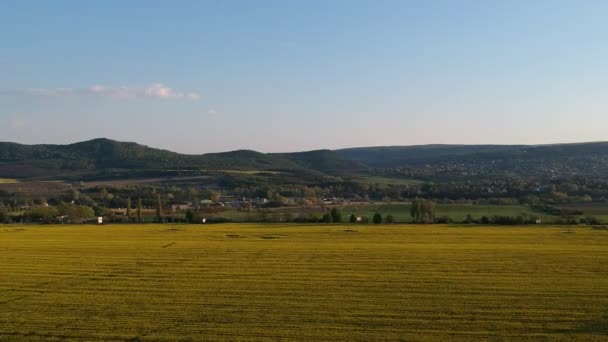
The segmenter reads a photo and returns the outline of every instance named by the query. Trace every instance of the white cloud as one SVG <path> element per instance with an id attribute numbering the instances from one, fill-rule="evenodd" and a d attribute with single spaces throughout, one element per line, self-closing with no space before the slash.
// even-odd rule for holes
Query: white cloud
<path id="1" fill-rule="evenodd" d="M 86 90 L 92 94 L 104 97 L 107 97 L 115 99 L 133 99 L 137 97 L 137 92 L 132 88 L 125 86 L 114 87 L 110 86 L 98 85 L 93 85 Z"/>
<path id="2" fill-rule="evenodd" d="M 155 83 L 146 87 L 144 92 L 145 96 L 150 97 L 163 99 L 176 98 L 180 98 L 184 96 L 184 94 L 180 92 L 177 92 L 161 83 Z"/>
<path id="3" fill-rule="evenodd" d="M 34 96 L 45 97 L 95 96 L 106 98 L 121 100 L 140 99 L 151 99 L 174 100 L 180 99 L 185 100 L 199 100 L 201 96 L 195 92 L 182 92 L 167 86 L 161 83 L 155 83 L 145 86 L 110 86 L 97 84 L 84 88 L 34 88 L 26 89 L 21 92 Z"/>
<path id="4" fill-rule="evenodd" d="M 208 114 L 212 115 L 216 115 L 217 113 L 217 112 L 214 108 L 210 108 L 208 111 Z"/>

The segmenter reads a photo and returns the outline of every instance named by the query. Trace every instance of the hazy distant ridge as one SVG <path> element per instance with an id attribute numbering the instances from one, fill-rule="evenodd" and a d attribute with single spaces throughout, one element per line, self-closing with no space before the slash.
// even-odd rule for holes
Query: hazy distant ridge
<path id="1" fill-rule="evenodd" d="M 36 169 L 38 174 L 45 171 L 69 170 L 73 172 L 86 172 L 109 169 L 158 170 L 188 169 L 195 170 L 303 170 L 328 174 L 344 174 L 360 172 L 373 168 L 391 168 L 412 167 L 424 164 L 440 167 L 462 164 L 470 168 L 505 170 L 520 173 L 528 169 L 532 173 L 567 169 L 569 174 L 604 172 L 608 170 L 608 142 L 600 142 L 548 145 L 441 145 L 366 147 L 333 150 L 321 150 L 291 153 L 264 153 L 248 150 L 244 150 L 196 155 L 187 155 L 149 147 L 131 142 L 120 142 L 103 138 L 65 145 L 26 145 L 0 141 L 0 177 L 18 177 L 27 176 L 27 170 Z"/>

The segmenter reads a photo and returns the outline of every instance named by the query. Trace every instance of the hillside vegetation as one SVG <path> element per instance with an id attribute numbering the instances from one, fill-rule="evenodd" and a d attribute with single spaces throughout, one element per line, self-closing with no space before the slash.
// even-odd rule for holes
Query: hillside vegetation
<path id="1" fill-rule="evenodd" d="M 11 178 L 54 176 L 61 174 L 89 174 L 93 172 L 102 173 L 109 178 L 114 174 L 120 175 L 121 170 L 132 170 L 149 176 L 175 171 L 225 170 L 289 170 L 313 174 L 336 175 L 351 175 L 371 172 L 385 174 L 409 175 L 421 179 L 465 178 L 479 175 L 505 177 L 519 176 L 556 177 L 593 176 L 605 178 L 608 173 L 608 146 L 607 142 L 535 146 L 513 145 L 431 145 L 417 146 L 357 148 L 332 151 L 323 150 L 293 153 L 263 153 L 245 150 L 197 155 L 186 155 L 145 146 L 130 142 L 119 142 L 107 139 L 95 139 L 68 145 L 25 145 L 5 142 L 0 144 L 0 177 Z"/>
<path id="2" fill-rule="evenodd" d="M 11 143 L 0 143 L 0 162 L 4 165 L 30 165 L 35 168 L 62 169 L 84 171 L 107 169 L 167 170 L 183 169 L 249 169 L 258 170 L 297 167 L 294 163 L 277 156 L 247 150 L 201 155 L 186 155 L 164 150 L 152 148 L 134 143 L 128 142 L 119 142 L 107 139 L 97 139 L 68 145 L 23 145 Z"/>

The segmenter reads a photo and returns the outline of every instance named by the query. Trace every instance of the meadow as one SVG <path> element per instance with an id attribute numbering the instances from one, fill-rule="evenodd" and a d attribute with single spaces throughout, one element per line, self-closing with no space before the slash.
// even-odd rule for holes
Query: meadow
<path id="1" fill-rule="evenodd" d="M 558 217 L 535 211 L 528 206 L 518 205 L 485 205 L 463 204 L 437 204 L 436 209 L 436 217 L 447 217 L 456 222 L 462 222 L 469 215 L 476 219 L 480 219 L 483 216 L 489 217 L 498 216 L 507 216 L 516 217 L 522 215 L 541 218 L 543 222 L 550 222 L 555 221 Z M 375 213 L 379 213 L 384 217 L 391 214 L 397 223 L 412 223 L 412 218 L 410 212 L 410 205 L 403 203 L 380 203 L 370 204 L 366 203 L 355 205 L 349 204 L 339 207 L 344 221 L 348 220 L 350 215 L 366 217 L 371 220 Z M 290 216 L 292 219 L 300 216 L 305 217 L 315 216 L 319 218 L 330 211 L 329 206 L 324 208 L 320 206 L 314 207 L 289 207 L 266 210 L 269 214 L 269 218 L 285 217 Z M 260 218 L 260 212 L 254 210 L 251 214 L 244 210 L 224 209 L 210 214 L 209 217 L 222 217 L 227 218 L 236 222 L 250 221 Z M 602 221 L 603 222 L 608 222 L 608 218 Z"/>
<path id="2" fill-rule="evenodd" d="M 495 340 L 608 340 L 608 231 L 599 227 L 564 227 L 554 226 L 502 227 L 419 225 L 268 225 L 246 224 L 199 225 L 148 224 L 144 225 L 110 225 L 0 226 L 0 341 L 81 340 L 91 341 L 206 340 L 303 340 L 307 341 L 358 340 Z"/>
<path id="3" fill-rule="evenodd" d="M 595 217 L 603 223 L 608 222 L 608 205 L 605 203 L 578 203 L 576 204 L 570 204 L 560 205 L 559 208 L 566 209 L 575 210 L 579 210 L 588 215 Z"/>
<path id="4" fill-rule="evenodd" d="M 378 176 L 362 176 L 361 178 L 370 184 L 396 185 L 412 185 L 423 184 L 424 182 L 419 180 L 407 178 L 400 177 Z"/>
<path id="5" fill-rule="evenodd" d="M 521 205 L 484 205 L 462 204 L 437 204 L 436 209 L 436 217 L 440 217 L 445 216 L 456 222 L 461 222 L 469 215 L 477 219 L 483 216 L 491 217 L 494 216 L 510 216 L 515 217 L 521 215 L 535 216 L 543 218 L 544 220 L 552 218 L 551 216 L 534 211 L 529 207 Z M 389 214 L 393 215 L 396 221 L 405 223 L 412 222 L 412 218 L 410 215 L 410 204 L 379 204 L 367 205 L 356 206 L 345 206 L 342 210 L 345 215 L 355 214 L 357 216 L 365 216 L 371 219 L 376 212 L 380 213 L 384 216 Z"/>

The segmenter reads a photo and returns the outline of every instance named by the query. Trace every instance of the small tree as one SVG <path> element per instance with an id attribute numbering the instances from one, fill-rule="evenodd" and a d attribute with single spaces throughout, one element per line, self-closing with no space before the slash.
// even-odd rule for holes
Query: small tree
<path id="1" fill-rule="evenodd" d="M 80 198 L 80 192 L 76 189 L 70 189 L 68 193 L 69 200 L 72 201 L 78 201 Z"/>
<path id="2" fill-rule="evenodd" d="M 381 224 L 382 222 L 382 217 L 380 213 L 375 213 L 373 217 L 373 223 L 376 224 Z"/>
<path id="3" fill-rule="evenodd" d="M 131 216 L 131 199 L 129 196 L 127 199 L 127 203 L 126 212 L 127 220 L 130 220 Z"/>
<path id="4" fill-rule="evenodd" d="M 326 214 L 322 216 L 321 222 L 326 223 L 332 223 L 332 218 L 330 214 Z"/>
<path id="5" fill-rule="evenodd" d="M 218 203 L 220 199 L 221 194 L 219 192 L 215 192 L 215 191 L 210 193 L 210 200 L 215 203 Z"/>
<path id="6" fill-rule="evenodd" d="M 340 211 L 336 208 L 332 208 L 330 214 L 334 223 L 340 223 L 342 220 L 342 216 Z"/>
<path id="7" fill-rule="evenodd" d="M 194 213 L 189 209 L 188 209 L 185 214 L 186 221 L 189 223 L 193 222 L 194 217 Z"/>
<path id="8" fill-rule="evenodd" d="M 421 210 L 420 205 L 420 201 L 417 199 L 416 199 L 412 201 L 410 209 L 410 215 L 415 223 L 418 223 L 420 219 L 420 214 Z"/>
<path id="9" fill-rule="evenodd" d="M 431 223 L 433 223 L 435 218 L 436 210 L 436 206 L 435 202 L 428 200 L 424 200 L 423 204 L 424 210 L 425 211 L 423 211 L 426 222 Z"/>
<path id="10" fill-rule="evenodd" d="M 394 223 L 394 218 L 393 216 L 389 214 L 389 215 L 386 216 L 385 221 L 387 223 Z"/>
<path id="11" fill-rule="evenodd" d="M 350 223 L 356 223 L 357 221 L 357 217 L 353 214 L 351 214 L 349 220 Z"/>
<path id="12" fill-rule="evenodd" d="M 34 222 L 51 223 L 56 221 L 56 217 L 59 216 L 59 212 L 57 208 L 52 206 L 48 207 L 35 207 L 30 210 L 26 215 L 30 222 Z"/>
<path id="13" fill-rule="evenodd" d="M 10 221 L 10 217 L 8 211 L 5 209 L 0 209 L 0 223 L 7 223 Z"/>
<path id="14" fill-rule="evenodd" d="M 157 199 L 156 214 L 158 222 L 162 222 L 163 218 L 162 202 L 161 199 L 160 193 L 157 193 Z"/>
<path id="15" fill-rule="evenodd" d="M 99 195 L 102 201 L 105 201 L 107 198 L 109 194 L 106 188 L 102 188 L 99 193 Z"/>
<path id="16" fill-rule="evenodd" d="M 436 206 L 434 202 L 429 200 L 423 199 L 417 199 L 412 202 L 410 210 L 410 214 L 413 219 L 414 223 L 433 223 L 435 218 L 435 212 Z"/>
<path id="17" fill-rule="evenodd" d="M 188 196 L 190 200 L 190 201 L 194 202 L 198 199 L 199 193 L 197 189 L 192 187 L 191 186 L 188 190 Z"/>
<path id="18" fill-rule="evenodd" d="M 137 211 L 137 221 L 141 223 L 143 222 L 142 204 L 142 202 L 141 198 L 138 198 Z"/>

